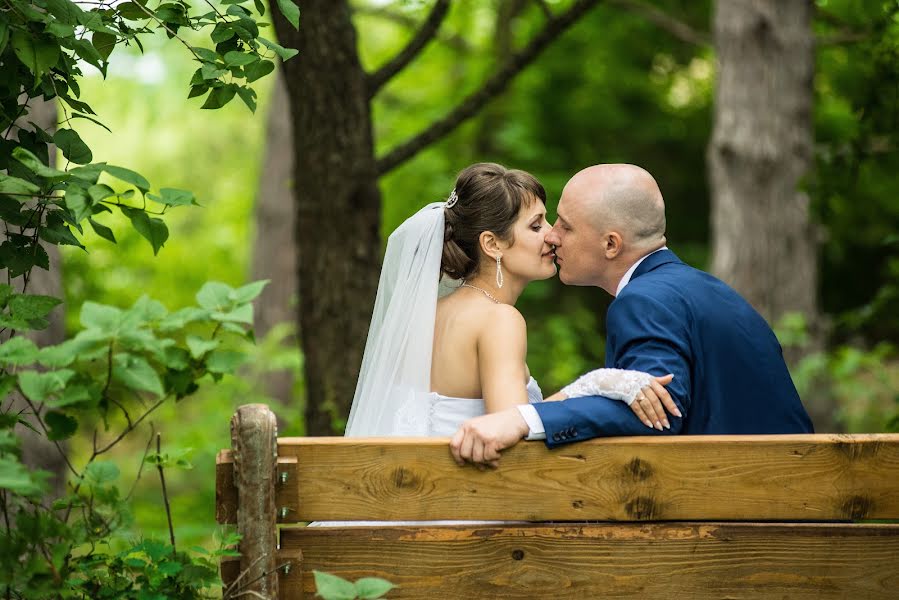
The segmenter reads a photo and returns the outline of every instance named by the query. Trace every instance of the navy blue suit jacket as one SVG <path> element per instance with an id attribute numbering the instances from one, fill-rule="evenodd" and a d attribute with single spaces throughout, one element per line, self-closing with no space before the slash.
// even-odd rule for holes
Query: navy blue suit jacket
<path id="1" fill-rule="evenodd" d="M 684 418 L 668 417 L 672 428 L 663 432 L 645 426 L 624 403 L 598 395 L 534 405 L 544 424 L 549 447 L 596 437 L 628 435 L 810 433 L 814 430 L 788 372 L 778 340 L 764 319 L 734 290 L 721 281 L 680 261 L 672 251 L 662 250 L 648 256 L 635 271 L 631 280 L 612 302 L 607 313 L 606 367 L 637 370 L 659 375 L 674 373 L 674 380 L 667 388 Z"/>

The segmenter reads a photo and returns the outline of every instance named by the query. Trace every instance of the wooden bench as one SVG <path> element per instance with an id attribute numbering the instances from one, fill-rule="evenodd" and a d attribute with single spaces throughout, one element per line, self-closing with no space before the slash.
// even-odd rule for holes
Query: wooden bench
<path id="1" fill-rule="evenodd" d="M 220 523 L 236 523 L 242 536 L 240 558 L 221 565 L 226 585 L 237 577 L 266 599 L 314 598 L 313 569 L 354 580 L 366 576 L 384 577 L 399 586 L 387 598 L 543 598 L 566 599 L 607 598 L 899 598 L 899 434 L 639 437 L 595 440 L 549 450 L 541 443 L 522 443 L 504 453 L 499 469 L 487 471 L 454 465 L 445 439 L 277 438 L 274 415 L 263 405 L 242 406 L 232 420 L 232 450 L 222 450 L 217 461 L 217 517 Z M 434 520 L 438 519 L 518 520 L 538 523 L 342 528 L 312 528 L 296 525 L 310 520 Z"/>

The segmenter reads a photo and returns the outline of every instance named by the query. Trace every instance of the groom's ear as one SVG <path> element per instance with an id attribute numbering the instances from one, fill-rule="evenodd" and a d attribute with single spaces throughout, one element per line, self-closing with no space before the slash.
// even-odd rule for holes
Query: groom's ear
<path id="1" fill-rule="evenodd" d="M 615 258 L 620 255 L 623 249 L 623 237 L 617 232 L 611 231 L 606 233 L 603 240 L 604 252 L 605 257 L 610 260 Z"/>

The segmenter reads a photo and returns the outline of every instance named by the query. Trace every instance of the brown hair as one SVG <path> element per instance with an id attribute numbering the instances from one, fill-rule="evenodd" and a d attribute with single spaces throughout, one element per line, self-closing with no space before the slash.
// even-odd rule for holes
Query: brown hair
<path id="1" fill-rule="evenodd" d="M 479 237 L 482 232 L 490 231 L 503 241 L 513 241 L 512 228 L 517 219 L 522 206 L 529 206 L 534 197 L 546 204 L 546 193 L 544 188 L 534 176 L 521 170 L 511 170 L 494 163 L 476 163 L 463 170 L 457 177 L 455 188 L 457 201 L 454 206 L 445 208 L 445 232 L 441 266 L 441 272 L 455 279 L 466 279 L 476 273 L 480 264 Z"/>

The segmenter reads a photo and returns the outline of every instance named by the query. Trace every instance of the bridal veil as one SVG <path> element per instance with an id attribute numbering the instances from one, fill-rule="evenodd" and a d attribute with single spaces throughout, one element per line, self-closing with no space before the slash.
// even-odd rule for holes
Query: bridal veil
<path id="1" fill-rule="evenodd" d="M 424 435 L 426 429 L 434 328 L 444 237 L 444 202 L 428 204 L 403 223 L 389 237 L 363 360 L 345 433 L 347 437 L 404 435 Z"/>

